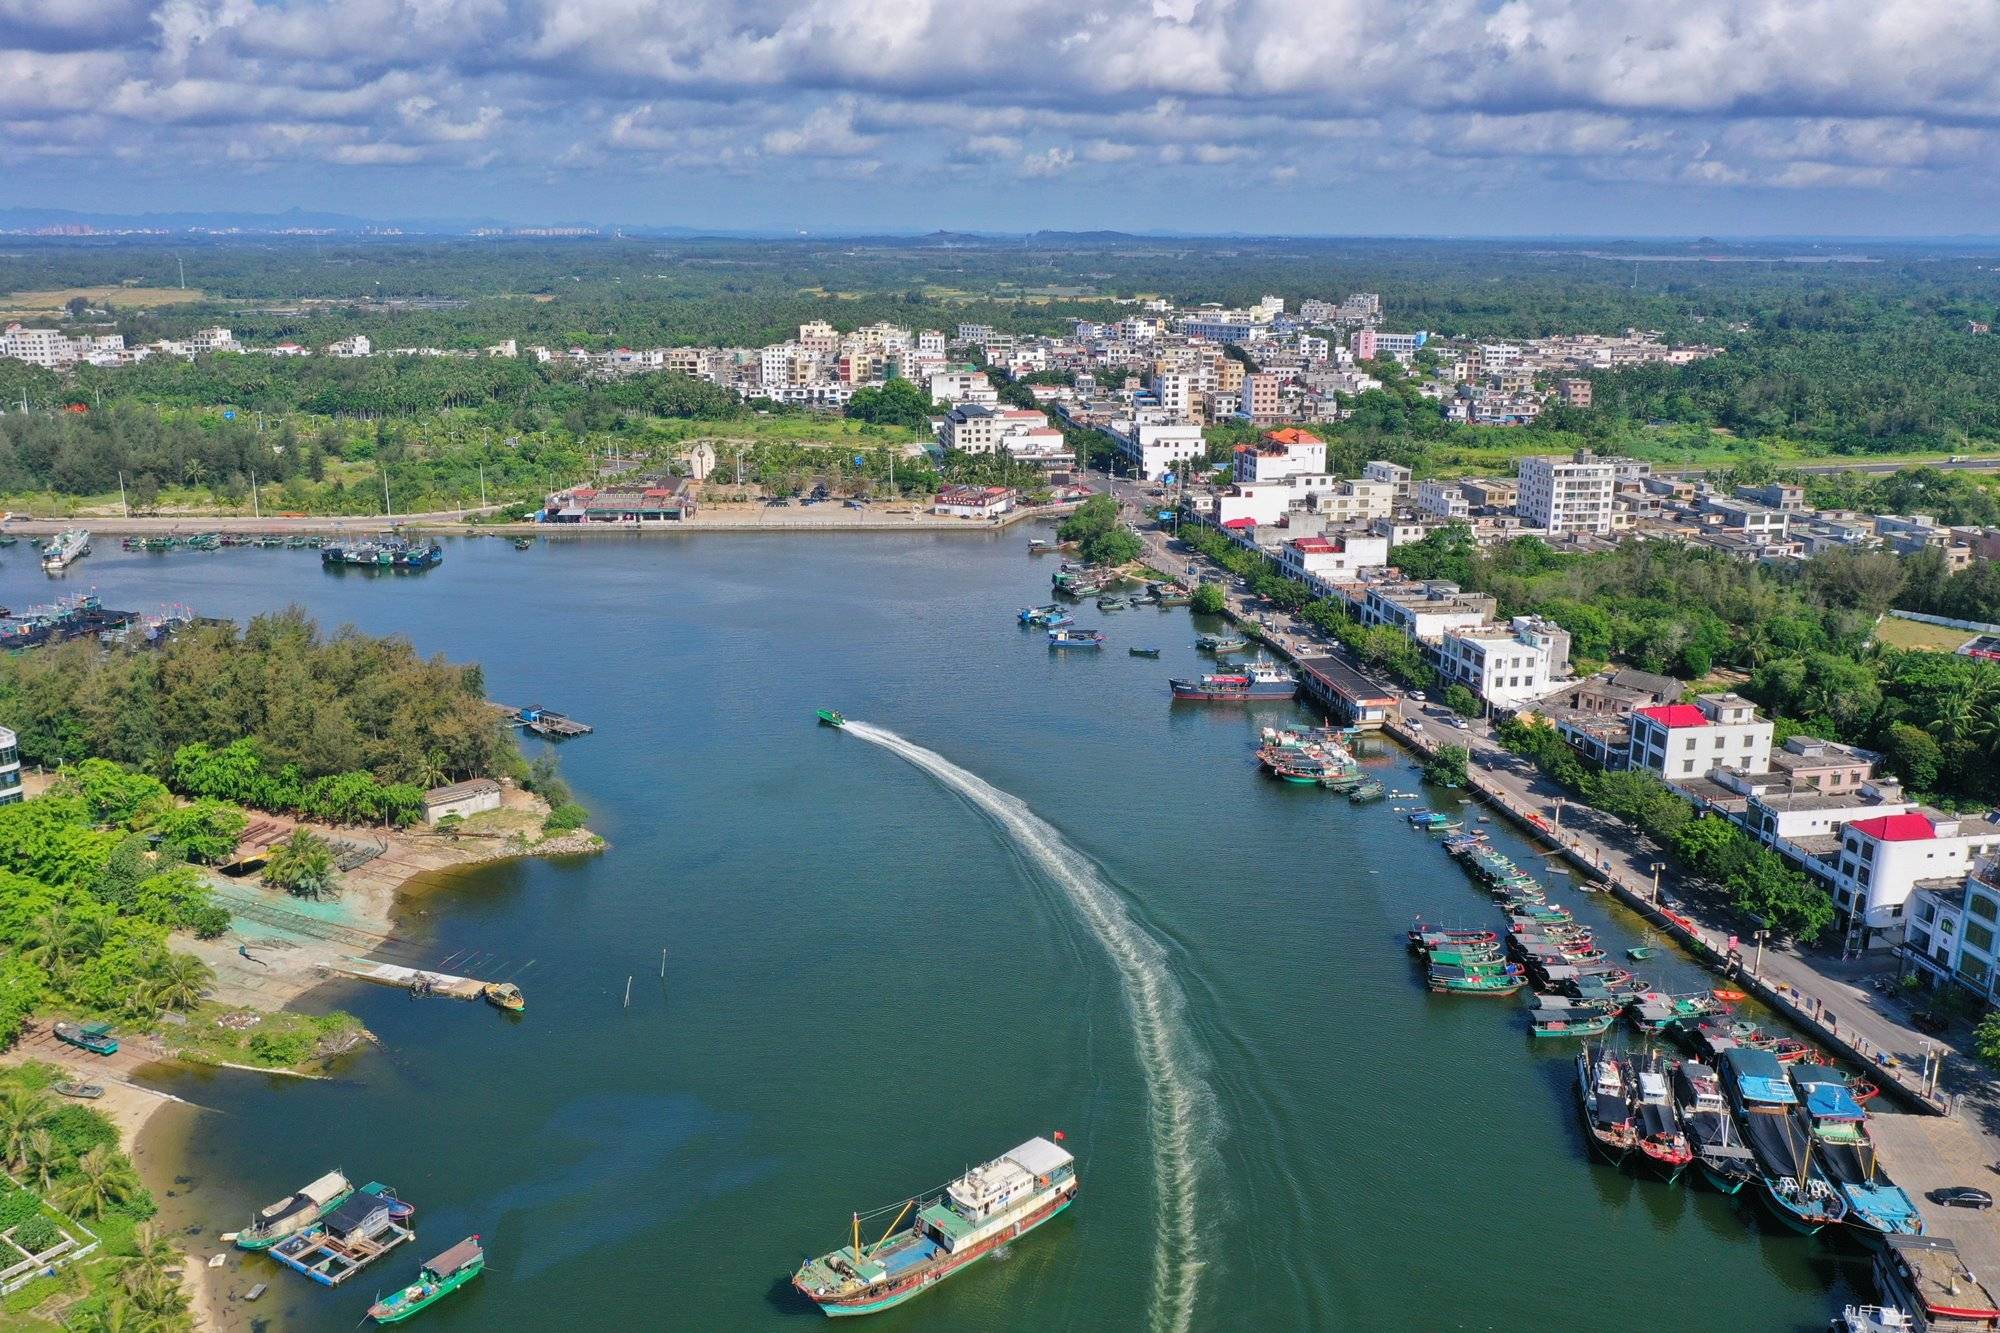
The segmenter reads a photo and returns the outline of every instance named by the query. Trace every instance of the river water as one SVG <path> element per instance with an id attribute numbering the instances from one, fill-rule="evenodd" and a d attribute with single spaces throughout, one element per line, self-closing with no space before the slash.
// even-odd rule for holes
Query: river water
<path id="1" fill-rule="evenodd" d="M 467 1232 L 485 1236 L 491 1267 L 477 1285 L 423 1316 L 434 1329 L 810 1327 L 819 1316 L 786 1286 L 798 1259 L 845 1242 L 851 1213 L 897 1202 L 1025 1139 L 1060 1129 L 1081 1161 L 1079 1206 L 991 1261 L 875 1321 L 876 1328 L 1815 1328 L 1868 1286 L 1865 1266 L 1691 1183 L 1667 1189 L 1589 1162 L 1571 1091 L 1573 1048 L 1531 1041 L 1514 1002 L 1429 996 L 1401 936 L 1414 916 L 1491 925 L 1498 912 L 1396 809 L 1263 780 L 1252 758 L 1257 726 L 1306 717 L 1296 707 L 1172 705 L 1164 677 L 1200 667 L 1187 611 L 1080 612 L 1111 637 L 1104 653 L 1052 653 L 1013 613 L 1046 597 L 1048 569 L 1018 531 L 990 536 L 727 536 L 451 541 L 442 567 L 413 577 L 326 572 L 308 551 L 129 554 L 104 546 L 58 583 L 16 548 L 0 561 L 0 601 L 14 606 L 94 585 L 109 605 L 242 617 L 288 604 L 484 666 L 492 698 L 559 708 L 599 728 L 560 750 L 565 774 L 613 849 L 602 857 L 477 867 L 408 899 L 398 948 L 431 965 L 473 949 L 486 973 L 516 974 L 530 1004 L 524 1018 L 357 985 L 314 997 L 356 1011 L 386 1043 L 326 1084 L 168 1071 L 164 1086 L 209 1108 L 171 1151 L 192 1185 L 173 1205 L 217 1232 L 330 1167 L 391 1183 L 419 1206 L 419 1241 L 335 1293 L 272 1265 L 259 1313 L 272 1327 L 348 1331 L 373 1295 Z M 1614 949 L 1642 941 L 1641 926 L 1594 897 L 1561 893 Z M 1667 956 L 1641 969 L 1674 990 L 1711 984 L 1692 964 Z M 1401 752 L 1376 741 L 1371 761 L 1394 789 L 1418 786 Z M 867 724 L 842 733 L 812 724 L 820 705 Z M 1495 841 L 1530 865 L 1534 851 L 1496 823 Z"/>

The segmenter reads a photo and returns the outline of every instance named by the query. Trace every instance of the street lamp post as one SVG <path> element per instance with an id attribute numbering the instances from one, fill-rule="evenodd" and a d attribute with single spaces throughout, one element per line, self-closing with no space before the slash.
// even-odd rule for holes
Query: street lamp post
<path id="1" fill-rule="evenodd" d="M 1660 878 L 1665 862 L 1656 861 L 1651 864 L 1653 879 L 1652 902 L 1656 908 L 1660 901 Z"/>
<path id="2" fill-rule="evenodd" d="M 1756 952 L 1752 970 L 1752 976 L 1761 979 L 1761 959 L 1766 941 L 1771 933 L 1768 929 L 1760 929 L 1752 933 L 1756 944 Z"/>

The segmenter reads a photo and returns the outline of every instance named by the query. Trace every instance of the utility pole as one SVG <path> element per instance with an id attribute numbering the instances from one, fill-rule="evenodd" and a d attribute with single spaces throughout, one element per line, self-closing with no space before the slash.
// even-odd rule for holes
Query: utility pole
<path id="1" fill-rule="evenodd" d="M 122 510 L 125 518 L 130 519 L 129 504 L 127 500 L 122 470 L 120 470 L 118 476 Z"/>
<path id="2" fill-rule="evenodd" d="M 392 511 L 389 487 L 386 471 L 386 461 L 380 465 L 381 477 L 384 495 L 384 510 L 385 518 L 392 517 Z"/>
<path id="3" fill-rule="evenodd" d="M 256 476 L 253 467 L 250 471 L 251 489 L 251 497 L 253 501 L 253 517 L 261 521 L 261 509 Z"/>
<path id="4" fill-rule="evenodd" d="M 1660 878 L 1664 863 L 1657 861 L 1652 864 L 1653 881 L 1652 902 L 1655 907 L 1659 906 L 1660 898 Z"/>
<path id="5" fill-rule="evenodd" d="M 184 259 L 178 254 L 175 255 L 179 271 L 179 285 L 181 290 L 186 290 L 185 271 Z"/>
<path id="6" fill-rule="evenodd" d="M 479 466 L 480 497 L 482 510 L 487 504 L 487 495 L 484 481 L 483 470 L 483 462 Z"/>

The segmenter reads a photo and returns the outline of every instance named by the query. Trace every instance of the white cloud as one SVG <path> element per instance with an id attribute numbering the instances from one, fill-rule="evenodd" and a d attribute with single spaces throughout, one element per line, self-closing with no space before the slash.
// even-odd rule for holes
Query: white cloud
<path id="1" fill-rule="evenodd" d="M 877 137 L 858 133 L 854 124 L 855 102 L 850 98 L 815 109 L 796 127 L 773 130 L 763 136 L 762 145 L 767 152 L 780 156 L 859 157 L 873 151 L 880 141 Z"/>
<path id="2" fill-rule="evenodd" d="M 1040 153 L 1028 156 L 1022 163 L 1020 174 L 1032 178 L 1044 178 L 1058 176 L 1068 171 L 1075 163 L 1075 152 L 1069 148 L 1051 147 Z"/>

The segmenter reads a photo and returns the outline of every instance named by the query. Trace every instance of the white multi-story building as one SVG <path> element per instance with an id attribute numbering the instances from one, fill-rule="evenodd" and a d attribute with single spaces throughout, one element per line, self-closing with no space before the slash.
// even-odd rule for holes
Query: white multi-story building
<path id="1" fill-rule="evenodd" d="M 1426 480 L 1418 485 L 1416 497 L 1417 506 L 1422 512 L 1446 519 L 1465 519 L 1470 517 L 1470 500 L 1456 481 Z"/>
<path id="2" fill-rule="evenodd" d="M 1198 378 L 1193 373 L 1181 371 L 1160 372 L 1155 378 L 1153 386 L 1161 411 L 1172 414 L 1177 421 L 1194 421 L 1198 389 Z"/>
<path id="3" fill-rule="evenodd" d="M 1022 456 L 1032 453 L 1046 461 L 1050 453 L 1061 451 L 1063 439 L 1061 431 L 1051 427 L 1047 415 L 1030 409 L 1006 408 L 979 403 L 961 403 L 945 415 L 940 430 L 940 441 L 948 448 L 974 454 L 991 453 L 1004 449 Z"/>
<path id="4" fill-rule="evenodd" d="M 353 358 L 369 357 L 373 344 L 366 334 L 355 334 L 327 345 L 326 350 L 327 354 L 334 357 Z"/>
<path id="5" fill-rule="evenodd" d="M 55 329 L 34 329 L 10 323 L 0 335 L 0 356 L 17 359 L 48 369 L 54 369 L 72 364 L 77 359 L 73 340 Z"/>
<path id="6" fill-rule="evenodd" d="M 1481 594 L 1466 594 L 1453 582 L 1431 581 L 1422 583 L 1378 584 L 1368 588 L 1359 609 L 1359 617 L 1365 625 L 1390 625 L 1425 644 L 1439 643 L 1448 632 L 1474 629 L 1489 622 L 1497 608 L 1494 598 Z"/>
<path id="7" fill-rule="evenodd" d="M 1108 432 L 1116 443 L 1120 454 L 1132 462 L 1141 479 L 1154 482 L 1171 473 L 1178 473 L 1185 464 L 1204 456 L 1207 446 L 1200 425 L 1175 422 L 1150 420 L 1142 416 L 1116 423 Z"/>
<path id="8" fill-rule="evenodd" d="M 211 354 L 221 352 L 242 352 L 242 345 L 234 338 L 231 329 L 220 327 L 212 327 L 195 331 L 185 340 L 188 350 L 194 354 Z"/>
<path id="9" fill-rule="evenodd" d="M 1497 707 L 1510 707 L 1550 693 L 1560 669 L 1558 641 L 1525 616 L 1508 626 L 1485 626 L 1444 632 L 1435 656 L 1444 679 L 1464 684 L 1484 702 Z"/>
<path id="10" fill-rule="evenodd" d="M 1902 927 L 1906 905 L 1918 887 L 1963 880 L 1979 856 L 2000 849 L 2000 825 L 1990 817 L 1976 820 L 1921 809 L 1849 822 L 1841 831 L 1841 845 L 1832 880 L 1835 905 L 1855 924 L 1861 946 L 1894 942 Z"/>
<path id="11" fill-rule="evenodd" d="M 1256 445 L 1238 445 L 1234 460 L 1234 475 L 1238 482 L 1258 482 L 1278 480 L 1297 475 L 1325 475 L 1326 443 L 1305 430 L 1285 429 L 1266 433 Z"/>
<path id="12" fill-rule="evenodd" d="M 1694 704 L 1674 703 L 1636 709 L 1630 716 L 1629 767 L 1647 770 L 1670 782 L 1706 777 L 1713 769 L 1728 768 L 1743 773 L 1762 773 L 1769 769 L 1774 723 L 1759 717 L 1752 702 L 1732 692 L 1700 696 Z"/>
<path id="13" fill-rule="evenodd" d="M 1372 481 L 1386 483 L 1393 487 L 1393 499 L 1400 501 L 1411 500 L 1413 493 L 1412 472 L 1409 467 L 1381 460 L 1367 462 L 1363 468 L 1363 478 Z"/>
<path id="14" fill-rule="evenodd" d="M 1614 462 L 1598 458 L 1585 449 L 1571 457 L 1549 456 L 1524 457 L 1520 460 L 1517 512 L 1528 525 L 1556 534 L 1572 532 L 1603 534 L 1612 531 L 1614 494 L 1616 486 Z"/>
<path id="15" fill-rule="evenodd" d="M 1279 565 L 1287 576 L 1303 581 L 1319 596 L 1331 595 L 1332 585 L 1356 582 L 1364 571 L 1387 564 L 1389 546 L 1386 539 L 1363 532 L 1330 532 L 1287 540 L 1278 550 Z"/>
<path id="16" fill-rule="evenodd" d="M 16 732 L 0 726 L 0 805 L 20 802 L 24 797 L 21 785 L 21 769 Z"/>
<path id="17" fill-rule="evenodd" d="M 943 332 L 938 330 L 922 330 L 916 334 L 916 350 L 921 353 L 943 356 L 946 351 L 946 338 Z"/>
<path id="18" fill-rule="evenodd" d="M 929 396 L 935 401 L 949 405 L 961 403 L 975 403 L 994 404 L 998 402 L 997 391 L 990 385 L 987 375 L 981 371 L 947 371 L 930 375 L 928 381 Z"/>
<path id="19" fill-rule="evenodd" d="M 2000 997 L 2000 858 L 1985 855 L 1976 860 L 1971 873 L 1960 883 L 1942 882 L 1916 889 L 1906 907 L 1904 951 L 1934 982 L 1955 982 L 1989 1003 Z"/>

